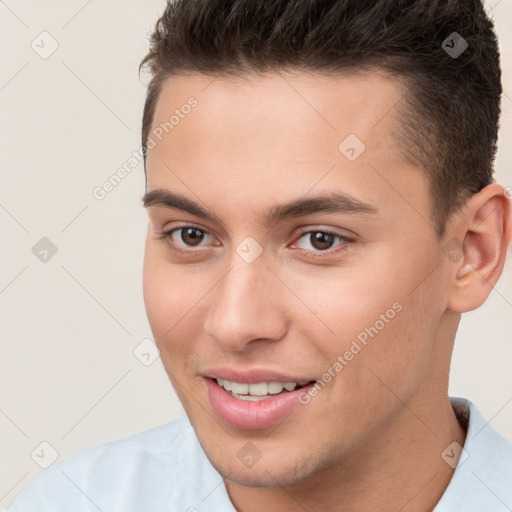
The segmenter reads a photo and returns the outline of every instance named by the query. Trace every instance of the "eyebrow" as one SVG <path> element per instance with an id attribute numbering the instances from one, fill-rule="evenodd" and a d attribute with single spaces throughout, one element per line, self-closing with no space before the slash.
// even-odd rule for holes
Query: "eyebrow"
<path id="1" fill-rule="evenodd" d="M 379 210 L 375 207 L 340 192 L 332 192 L 307 198 L 300 198 L 271 208 L 264 216 L 267 223 L 273 223 L 282 221 L 286 219 L 300 217 L 320 213 L 353 214 L 378 214 Z M 162 189 L 156 189 L 145 194 L 142 199 L 144 208 L 158 206 L 183 211 L 203 219 L 217 222 L 225 226 L 223 221 L 214 213 L 209 211 L 193 201 L 179 194 Z"/>

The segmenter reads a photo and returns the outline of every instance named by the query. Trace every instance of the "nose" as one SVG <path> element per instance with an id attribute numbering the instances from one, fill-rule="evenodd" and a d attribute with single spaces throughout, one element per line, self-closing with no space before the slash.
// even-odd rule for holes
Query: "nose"
<path id="1" fill-rule="evenodd" d="M 235 254 L 230 269 L 215 287 L 211 294 L 210 305 L 204 325 L 205 332 L 227 351 L 243 351 L 254 346 L 254 340 L 277 341 L 285 336 L 288 326 L 288 319 L 285 309 L 285 304 L 291 301 L 282 295 L 287 292 L 286 288 L 267 266 L 262 257 L 251 263 L 247 263 Z"/>

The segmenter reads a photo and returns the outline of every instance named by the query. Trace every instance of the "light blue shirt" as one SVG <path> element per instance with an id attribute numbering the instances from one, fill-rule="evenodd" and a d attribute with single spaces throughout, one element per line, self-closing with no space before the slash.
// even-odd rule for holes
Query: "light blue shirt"
<path id="1" fill-rule="evenodd" d="M 142 432 L 88 449 L 55 464 L 37 475 L 16 498 L 7 512 L 236 512 L 230 500 L 221 477 L 208 460 L 199 443 L 188 418 L 184 415 L 172 421 Z M 512 444 L 489 426 L 472 402 L 463 398 L 450 398 L 458 415 L 469 419 L 467 436 L 462 454 L 449 485 L 433 512 L 510 512 L 512 508 Z M 450 448 L 443 455 L 448 462 L 455 452 Z"/>

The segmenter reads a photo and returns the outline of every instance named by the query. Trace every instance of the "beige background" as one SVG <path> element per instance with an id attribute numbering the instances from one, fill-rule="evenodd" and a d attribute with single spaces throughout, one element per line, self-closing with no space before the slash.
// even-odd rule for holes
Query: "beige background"
<path id="1" fill-rule="evenodd" d="M 165 5 L 164 0 L 5 1 L 0 1 L 0 44 L 3 62 L 0 69 L 1 153 L 0 219 L 1 231 L 0 299 L 1 322 L 0 403 L 0 507 L 7 507 L 17 493 L 39 472 L 53 450 L 40 442 L 48 442 L 58 453 L 58 461 L 91 446 L 161 424 L 183 413 L 158 358 L 148 367 L 133 355 L 134 349 L 151 334 L 145 313 L 141 286 L 146 214 L 140 204 L 145 182 L 141 163 L 101 202 L 93 197 L 92 190 L 106 181 L 140 146 L 140 125 L 145 89 L 136 69 L 147 48 L 147 35 Z M 454 355 L 450 394 L 473 399 L 494 428 L 512 440 L 512 342 L 512 259 L 484 307 L 463 316 Z M 494 0 L 486 5 L 494 14 L 501 45 L 505 92 L 496 177 L 499 183 L 512 187 L 512 1 Z M 40 238 L 48 237 L 59 251 L 44 264 L 31 251 Z M 51 51 L 52 37 L 59 45 L 55 53 L 43 60 L 31 47 L 32 40 L 40 52 Z"/>

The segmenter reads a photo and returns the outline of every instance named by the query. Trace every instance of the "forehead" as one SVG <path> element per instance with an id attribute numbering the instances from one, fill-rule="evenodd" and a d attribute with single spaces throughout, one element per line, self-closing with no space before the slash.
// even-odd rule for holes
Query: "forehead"
<path id="1" fill-rule="evenodd" d="M 175 109 L 179 109 L 192 97 L 198 100 L 198 108 L 194 108 L 194 113 L 201 112 L 203 126 L 210 131 L 210 137 L 223 133 L 223 129 L 241 128 L 240 137 L 248 134 L 254 135 L 251 125 L 265 126 L 267 132 L 278 132 L 283 125 L 311 136 L 319 130 L 321 135 L 326 136 L 331 132 L 337 132 L 338 137 L 350 129 L 364 140 L 376 127 L 379 133 L 397 122 L 393 112 L 403 98 L 405 90 L 400 83 L 382 72 L 370 71 L 346 74 L 327 75 L 319 72 L 279 71 L 244 76 L 214 77 L 199 74 L 191 75 L 179 75 L 167 78 L 163 83 L 156 107 L 153 122 L 153 127 L 166 122 Z M 309 128 L 294 125 L 298 119 L 308 122 Z"/>
<path id="2" fill-rule="evenodd" d="M 294 71 L 284 72 L 279 71 L 239 78 L 215 77 L 203 75 L 181 75 L 168 78 L 163 84 L 156 107 L 150 135 L 156 143 L 147 158 L 148 190 L 178 188 L 185 192 L 200 191 L 203 196 L 219 192 L 225 199 L 238 198 L 245 193 L 246 205 L 260 199 L 264 189 L 269 199 L 279 199 L 287 189 L 290 196 L 299 196 L 314 188 L 335 188 L 366 202 L 393 201 L 407 193 L 410 201 L 427 204 L 425 174 L 412 166 L 399 150 L 394 136 L 401 130 L 397 113 L 406 92 L 400 83 L 380 72 L 330 75 Z M 416 189 L 420 197 L 413 197 L 412 189 Z"/>
<path id="3" fill-rule="evenodd" d="M 330 161 L 339 157 L 339 144 L 353 134 L 365 145 L 365 149 L 380 150 L 387 148 L 390 157 L 401 158 L 392 134 L 401 130 L 397 112 L 402 105 L 405 89 L 395 80 L 378 71 L 350 74 L 328 75 L 316 72 L 280 71 L 239 77 L 213 77 L 199 74 L 172 76 L 164 81 L 157 103 L 152 124 L 152 132 L 160 130 L 164 142 L 157 145 L 155 153 L 166 153 L 166 149 L 178 149 L 182 155 L 192 151 L 198 159 L 207 155 L 219 157 L 230 141 L 230 159 L 242 154 L 246 159 L 264 154 L 270 158 L 298 160 L 302 158 Z M 178 152 L 174 151 L 173 156 L 178 157 Z"/>

